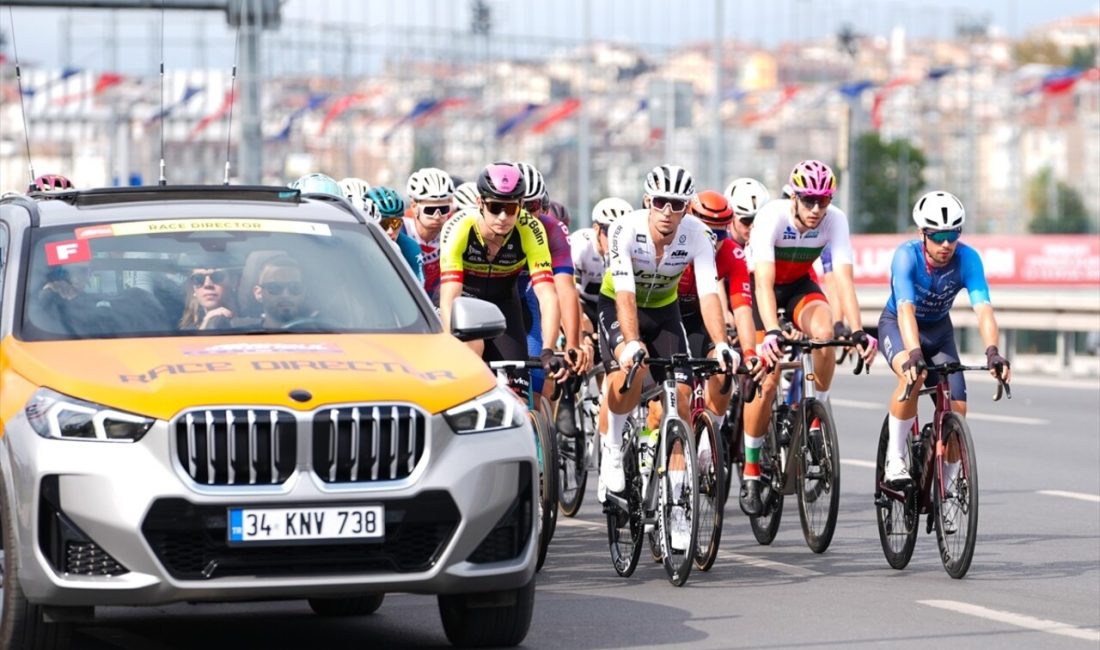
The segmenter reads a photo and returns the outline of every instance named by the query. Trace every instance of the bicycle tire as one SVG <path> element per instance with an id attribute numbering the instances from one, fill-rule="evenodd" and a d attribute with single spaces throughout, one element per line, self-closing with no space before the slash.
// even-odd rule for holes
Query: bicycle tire
<path id="1" fill-rule="evenodd" d="M 759 545 L 769 545 L 775 539 L 782 519 L 784 500 L 782 488 L 782 478 L 775 429 L 774 416 L 765 434 L 765 442 L 761 449 L 760 466 L 762 487 L 766 485 L 768 492 L 764 500 L 764 514 L 749 517 L 750 527 Z"/>
<path id="2" fill-rule="evenodd" d="M 705 435 L 708 439 L 711 450 L 708 454 L 699 453 L 696 457 L 702 461 L 706 459 L 707 463 L 699 462 L 698 475 L 700 508 L 695 558 L 695 564 L 698 570 L 707 571 L 712 567 L 717 557 L 723 527 L 726 478 L 726 460 L 720 434 L 713 414 L 708 411 L 704 411 L 695 418 L 694 426 L 698 449 Z"/>
<path id="3" fill-rule="evenodd" d="M 554 518 L 557 508 L 556 475 L 555 465 L 556 459 L 550 427 L 545 415 L 538 411 L 529 412 L 536 435 L 540 456 L 543 461 L 539 474 L 540 488 L 539 501 L 538 556 L 535 571 L 541 570 L 545 562 L 549 545 L 554 531 Z"/>
<path id="4" fill-rule="evenodd" d="M 799 505 L 799 514 L 806 543 L 813 552 L 822 553 L 827 550 L 835 531 L 840 495 L 840 466 L 839 448 L 834 424 L 825 405 L 817 400 L 804 401 L 805 414 L 802 423 L 808 426 L 815 418 L 819 420 L 821 435 L 815 440 L 807 426 L 803 433 L 803 444 L 807 452 L 793 449 L 791 461 L 796 463 L 796 493 Z M 824 496 L 824 512 L 820 511 Z"/>
<path id="5" fill-rule="evenodd" d="M 569 518 L 575 516 L 582 504 L 587 481 L 586 437 L 587 433 L 581 409 L 575 398 L 569 404 L 564 398 L 558 402 L 556 415 L 558 446 L 558 506 L 561 513 Z"/>
<path id="6" fill-rule="evenodd" d="M 724 479 L 725 497 L 727 500 L 733 486 L 732 480 L 735 472 L 740 482 L 743 472 L 744 464 L 743 441 L 743 403 L 741 399 L 739 390 L 732 395 L 723 430 L 728 433 L 722 437 L 727 464 Z"/>
<path id="7" fill-rule="evenodd" d="M 659 510 L 662 523 L 659 527 L 661 531 L 662 560 L 670 582 L 675 586 L 684 586 L 693 568 L 698 531 L 699 495 L 697 457 L 693 436 L 689 434 L 686 426 L 678 417 L 667 420 L 661 435 L 668 442 L 662 447 L 668 452 L 659 465 L 664 471 L 660 478 L 660 497 Z M 673 549 L 670 523 L 673 506 L 683 507 L 688 524 L 689 536 L 685 550 Z M 672 473 L 668 468 L 677 448 L 682 450 L 684 465 L 684 481 L 678 493 L 673 493 Z"/>
<path id="8" fill-rule="evenodd" d="M 547 441 L 550 452 L 552 479 L 554 483 L 550 486 L 550 530 L 549 539 L 552 540 L 555 533 L 558 514 L 557 499 L 558 501 L 559 455 L 557 427 L 554 418 L 554 411 L 549 400 L 540 394 L 536 397 L 539 410 L 544 416 L 547 427 L 548 436 Z"/>
<path id="9" fill-rule="evenodd" d="M 945 454 L 952 444 L 958 444 L 960 453 L 960 467 L 955 481 L 949 486 L 944 484 L 944 469 L 942 456 L 935 463 L 933 493 L 933 502 L 935 526 L 940 555 L 944 568 L 951 577 L 957 579 L 964 577 L 970 568 L 976 543 L 978 520 L 978 477 L 975 451 L 970 431 L 965 419 L 956 413 L 946 413 L 943 418 L 941 431 Z M 954 528 L 954 532 L 948 532 L 949 522 Z"/>
<path id="10" fill-rule="evenodd" d="M 920 515 L 915 486 L 908 491 L 908 498 L 904 501 L 898 500 L 884 494 L 880 488 L 883 484 L 886 453 L 889 445 L 889 417 L 882 424 L 876 458 L 875 477 L 875 506 L 878 532 L 884 555 L 889 565 L 896 570 L 904 569 L 911 560 L 919 530 Z"/>
<path id="11" fill-rule="evenodd" d="M 642 483 L 633 435 L 624 437 L 623 448 L 623 469 L 626 482 L 625 496 L 629 507 L 629 512 L 624 512 L 610 502 L 604 504 L 607 524 L 609 546 L 612 563 L 618 575 L 629 578 L 636 568 L 639 560 L 644 540 L 644 517 L 642 501 Z"/>

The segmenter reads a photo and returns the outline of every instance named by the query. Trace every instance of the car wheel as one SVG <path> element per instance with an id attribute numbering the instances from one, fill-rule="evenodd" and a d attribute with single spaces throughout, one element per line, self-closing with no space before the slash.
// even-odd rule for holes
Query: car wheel
<path id="1" fill-rule="evenodd" d="M 517 589 L 493 592 L 453 595 L 439 595 L 438 602 L 443 626 L 448 640 L 454 645 L 460 647 L 505 646 L 515 646 L 522 642 L 528 633 L 533 609 L 535 589 L 535 580 L 533 576 L 529 583 Z"/>
<path id="2" fill-rule="evenodd" d="M 369 594 L 355 597 L 343 598 L 308 598 L 309 607 L 317 614 L 323 616 L 361 616 L 373 614 L 382 604 L 385 594 Z"/>
<path id="3" fill-rule="evenodd" d="M 47 623 L 44 618 L 42 606 L 27 601 L 18 582 L 17 568 L 18 564 L 17 547 L 14 530 L 14 514 L 2 479 L 0 479 L 0 555 L 0 648 L 34 648 L 38 650 L 57 650 L 69 647 L 71 628 L 67 623 Z"/>

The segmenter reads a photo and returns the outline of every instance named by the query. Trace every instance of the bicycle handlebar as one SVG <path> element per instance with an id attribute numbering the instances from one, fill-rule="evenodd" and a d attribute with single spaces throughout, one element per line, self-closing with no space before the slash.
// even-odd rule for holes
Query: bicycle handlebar
<path id="1" fill-rule="evenodd" d="M 656 367 L 669 368 L 688 368 L 694 371 L 703 371 L 710 375 L 724 374 L 725 378 L 723 383 L 722 392 L 729 392 L 734 374 L 747 375 L 751 372 L 746 366 L 741 365 L 732 372 L 723 371 L 718 360 L 709 358 L 691 358 L 686 355 L 675 355 L 671 358 L 647 357 L 643 351 L 639 350 L 633 357 L 634 362 L 627 374 L 626 379 L 619 390 L 619 394 L 625 394 L 631 388 L 638 371 L 643 364 Z M 748 401 L 755 397 L 756 389 L 755 382 L 751 382 L 752 388 Z"/>
<path id="2" fill-rule="evenodd" d="M 921 361 L 917 367 L 919 373 L 928 372 L 936 372 L 941 374 L 940 382 L 946 382 L 949 375 L 959 372 L 982 370 L 989 370 L 989 366 L 969 366 L 956 362 L 949 362 L 941 364 L 929 365 Z M 1000 401 L 1002 397 L 1012 398 L 1010 385 L 1001 377 L 997 377 L 998 384 L 993 400 Z M 907 382 L 903 395 L 898 398 L 897 402 L 904 402 L 910 399 L 912 391 L 916 384 L 912 382 Z"/>
<path id="3" fill-rule="evenodd" d="M 537 358 L 529 358 L 525 360 L 500 360 L 488 362 L 488 366 L 493 370 L 512 369 L 544 369 L 541 360 Z M 561 382 L 554 382 L 554 389 L 549 401 L 556 401 L 560 397 L 562 390 L 562 386 Z"/>
<path id="4" fill-rule="evenodd" d="M 857 347 L 857 343 L 849 339 L 832 339 L 826 340 L 800 339 L 796 340 L 790 339 L 783 339 L 779 341 L 780 347 L 786 347 L 792 350 L 805 351 L 835 347 L 842 347 L 846 348 Z M 857 354 L 856 357 L 857 360 L 855 369 L 853 374 L 858 375 L 865 372 L 870 375 L 870 369 L 865 364 L 863 357 Z"/>

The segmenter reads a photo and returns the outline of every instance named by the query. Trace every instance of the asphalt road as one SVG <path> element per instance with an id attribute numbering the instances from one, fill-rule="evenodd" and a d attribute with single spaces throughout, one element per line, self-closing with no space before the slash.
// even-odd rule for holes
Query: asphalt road
<path id="1" fill-rule="evenodd" d="M 603 520 L 592 487 L 577 518 L 561 518 L 547 563 L 539 578 L 535 614 L 525 648 L 639 648 L 867 647 L 916 648 L 1061 647 L 1100 648 L 1100 388 L 1095 381 L 1079 383 L 1018 379 L 1012 401 L 992 402 L 993 382 L 971 379 L 969 420 L 978 454 L 980 486 L 980 527 L 973 565 L 964 580 L 953 580 L 941 569 L 934 534 L 920 535 L 911 565 L 901 572 L 890 569 L 881 553 L 871 499 L 874 450 L 891 381 L 879 366 L 871 377 L 840 376 L 832 393 L 843 463 L 841 508 L 836 535 L 826 554 L 814 555 L 804 544 L 793 500 L 789 501 L 777 539 L 768 547 L 758 545 L 733 500 L 729 504 L 720 557 L 710 573 L 693 573 L 684 589 L 671 587 L 661 566 L 644 560 L 632 579 L 619 578 L 610 566 Z M 394 594 L 374 616 L 352 619 L 320 619 L 302 602 L 170 606 L 154 608 L 100 608 L 95 623 L 78 628 L 74 647 L 89 650 L 159 650 L 212 647 L 283 648 L 446 647 L 433 597 Z"/>

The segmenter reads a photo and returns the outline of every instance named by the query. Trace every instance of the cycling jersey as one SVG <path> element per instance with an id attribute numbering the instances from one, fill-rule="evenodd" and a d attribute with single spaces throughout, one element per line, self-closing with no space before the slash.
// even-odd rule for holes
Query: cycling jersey
<path id="1" fill-rule="evenodd" d="M 402 230 L 399 233 L 395 244 L 417 280 L 423 283 L 424 279 L 423 268 L 420 248 L 412 238 Z"/>
<path id="2" fill-rule="evenodd" d="M 720 280 L 728 282 L 731 311 L 740 306 L 751 306 L 751 287 L 743 249 L 730 237 L 726 236 L 719 241 L 715 256 L 717 275 Z M 678 290 L 680 309 L 685 317 L 699 313 L 700 309 L 693 267 L 688 267 L 680 279 Z"/>
<path id="3" fill-rule="evenodd" d="M 606 267 L 606 258 L 598 252 L 597 234 L 591 227 L 572 233 L 568 239 L 570 246 L 576 284 L 582 299 L 593 304 L 597 301 Z"/>
<path id="4" fill-rule="evenodd" d="M 411 239 L 419 245 L 421 253 L 421 261 L 423 269 L 424 288 L 434 303 L 438 303 L 439 275 L 439 237 L 429 242 L 423 240 L 417 230 L 415 217 L 405 216 L 404 221 L 404 229 Z"/>
<path id="5" fill-rule="evenodd" d="M 619 218 L 612 227 L 609 236 L 609 266 L 602 281 L 601 295 L 613 299 L 618 291 L 635 292 L 638 308 L 658 308 L 676 302 L 679 279 L 689 265 L 694 265 L 699 295 L 717 294 L 718 289 L 713 247 L 708 226 L 692 215 L 685 216 L 660 259 L 656 259 L 656 249 L 649 232 L 649 209 L 640 209 Z"/>
<path id="6" fill-rule="evenodd" d="M 521 211 L 513 229 L 505 238 L 495 257 L 490 260 L 487 243 L 482 236 L 478 224 L 480 214 L 477 209 L 468 209 L 445 222 L 440 239 L 440 282 L 462 282 L 464 294 L 486 299 L 500 299 L 516 293 L 516 281 L 519 274 L 525 268 L 529 271 L 532 284 L 552 281 L 552 263 L 548 246 L 548 237 L 540 222 L 525 211 Z"/>
<path id="7" fill-rule="evenodd" d="M 777 199 L 766 204 L 758 211 L 750 237 L 749 245 L 751 262 L 773 262 L 775 266 L 775 285 L 791 283 L 809 274 L 813 264 L 828 244 L 832 246 L 832 265 L 853 264 L 847 217 L 843 211 L 831 205 L 817 227 L 803 233 L 798 230 L 796 221 L 791 212 L 791 199 Z"/>
<path id="8" fill-rule="evenodd" d="M 895 253 L 891 267 L 891 294 L 884 310 L 896 316 L 898 304 L 910 303 L 915 306 L 917 322 L 923 324 L 939 321 L 946 318 L 958 293 L 966 288 L 972 306 L 990 303 L 989 290 L 980 256 L 974 249 L 962 243 L 958 243 L 956 252 L 944 267 L 934 267 L 926 261 L 921 240 L 911 240 L 902 244 Z"/>
<path id="9" fill-rule="evenodd" d="M 550 213 L 540 213 L 537 218 L 547 232 L 553 276 L 561 274 L 572 276 L 574 272 L 570 251 L 568 228 Z M 527 309 L 523 311 L 525 318 L 524 326 L 527 331 L 527 346 L 529 356 L 537 357 L 544 347 L 542 336 L 540 307 L 528 274 L 523 271 L 518 281 L 519 289 L 524 298 Z M 531 385 L 535 392 L 541 392 L 545 375 L 542 370 L 531 370 Z"/>

